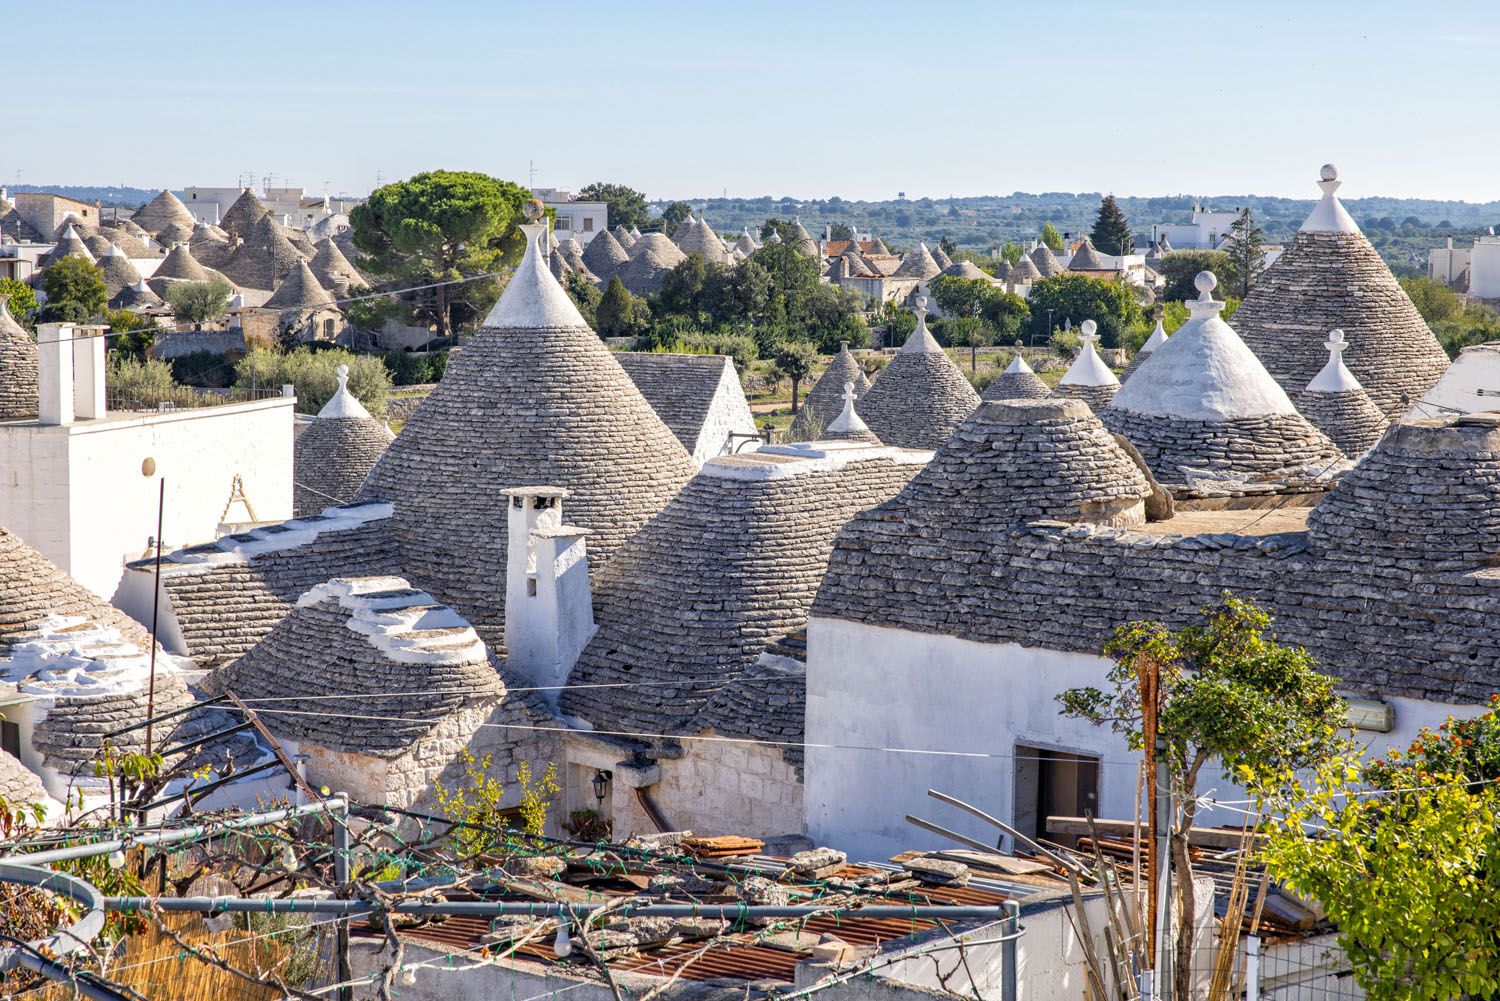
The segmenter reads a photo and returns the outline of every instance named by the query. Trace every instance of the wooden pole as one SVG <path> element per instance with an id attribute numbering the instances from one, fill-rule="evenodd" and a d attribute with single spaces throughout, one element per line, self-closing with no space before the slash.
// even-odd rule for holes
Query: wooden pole
<path id="1" fill-rule="evenodd" d="M 155 542 L 154 575 L 154 585 L 151 630 L 151 642 L 149 654 L 147 719 L 145 738 L 145 753 L 149 756 L 152 750 L 156 659 L 161 581 L 161 566 L 163 543 L 162 534 L 163 528 L 165 480 L 163 476 L 159 481 L 158 518 Z"/>

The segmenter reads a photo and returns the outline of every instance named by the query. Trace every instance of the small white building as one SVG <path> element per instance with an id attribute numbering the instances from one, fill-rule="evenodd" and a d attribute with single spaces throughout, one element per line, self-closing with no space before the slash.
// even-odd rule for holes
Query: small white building
<path id="1" fill-rule="evenodd" d="M 282 225 L 294 229 L 311 230 L 323 219 L 331 215 L 346 214 L 366 199 L 331 195 L 310 195 L 301 187 L 266 187 L 258 195 L 262 203 Z M 182 202 L 197 221 L 215 225 L 246 189 L 240 186 L 224 187 L 208 187 L 190 186 L 183 189 Z"/>
<path id="2" fill-rule="evenodd" d="M 537 188 L 532 189 L 533 196 L 541 200 L 547 208 L 554 210 L 556 214 L 553 229 L 559 239 L 566 239 L 570 237 L 582 245 L 589 243 L 595 235 L 608 228 L 608 207 L 606 202 L 577 200 L 572 192 L 554 188 Z"/>
<path id="3" fill-rule="evenodd" d="M 104 327 L 45 324 L 39 329 L 39 417 L 0 422 L 0 523 L 92 591 L 108 600 L 116 591 L 126 560 L 139 558 L 157 532 L 158 492 L 166 481 L 162 534 L 172 545 L 212 541 L 225 525 L 284 520 L 292 514 L 292 432 L 294 397 L 279 397 L 191 409 L 119 410 L 107 406 Z"/>
<path id="4" fill-rule="evenodd" d="M 1186 224 L 1153 224 L 1151 243 L 1158 244 L 1164 236 L 1174 249 L 1216 249 L 1228 235 L 1231 227 L 1239 216 L 1239 210 L 1225 211 L 1213 211 L 1195 200 L 1192 210 L 1191 221 Z"/>
<path id="5" fill-rule="evenodd" d="M 1429 278 L 1456 287 L 1466 287 L 1471 296 L 1481 299 L 1500 299 L 1500 237 L 1491 235 L 1477 238 L 1469 249 L 1455 248 L 1452 237 L 1447 238 L 1445 247 L 1429 251 Z"/>

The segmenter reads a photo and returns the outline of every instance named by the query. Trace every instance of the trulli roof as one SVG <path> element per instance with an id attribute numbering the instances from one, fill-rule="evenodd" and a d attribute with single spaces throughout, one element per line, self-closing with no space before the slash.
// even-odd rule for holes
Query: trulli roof
<path id="1" fill-rule="evenodd" d="M 1224 305 L 1212 299 L 1214 277 L 1205 271 L 1198 276 L 1199 299 L 1189 304 L 1193 314 L 1187 323 L 1153 352 L 1150 363 L 1139 368 L 1117 394 L 1103 417 L 1110 428 L 1124 435 L 1135 446 L 1160 481 L 1181 484 L 1190 470 L 1205 470 L 1248 478 L 1284 475 L 1308 467 L 1331 467 L 1343 458 L 1331 441 L 1304 419 L 1237 333 L 1219 315 Z"/>
<path id="2" fill-rule="evenodd" d="M 634 244 L 636 237 L 622 226 L 617 224 L 610 232 L 623 249 L 627 249 Z"/>
<path id="3" fill-rule="evenodd" d="M 815 257 L 819 254 L 817 242 L 800 222 L 800 218 L 794 217 L 791 228 L 793 233 L 792 246 L 799 252 L 805 255 Z"/>
<path id="4" fill-rule="evenodd" d="M 55 246 L 42 259 L 48 266 L 68 256 L 79 256 L 94 264 L 95 258 L 70 224 L 65 229 L 63 234 Z"/>
<path id="5" fill-rule="evenodd" d="M 925 281 L 937 276 L 941 271 L 925 244 L 919 242 L 918 246 L 904 256 L 899 267 L 893 273 L 892 277 L 913 278 Z"/>
<path id="6" fill-rule="evenodd" d="M 733 243 L 733 247 L 737 249 L 747 256 L 753 254 L 759 247 L 754 238 L 749 234 L 748 227 L 745 227 Z"/>
<path id="7" fill-rule="evenodd" d="M 927 454 L 838 442 L 769 447 L 756 452 L 713 459 L 595 578 L 597 630 L 574 668 L 561 708 L 604 729 L 622 728 L 671 733 L 679 731 L 720 686 L 734 683 L 772 642 L 804 627 L 838 530 L 854 513 L 893 497 L 927 458 Z M 634 688 L 592 687 L 623 682 L 661 682 L 647 698 Z"/>
<path id="8" fill-rule="evenodd" d="M 948 264 L 942 271 L 942 275 L 957 277 L 967 280 L 991 281 L 991 277 L 967 259 Z"/>
<path id="9" fill-rule="evenodd" d="M 318 514 L 329 506 L 350 503 L 358 492 L 370 470 L 395 437 L 383 421 L 374 419 L 347 388 L 348 366 L 339 365 L 337 370 L 338 388 L 313 421 L 297 437 L 294 443 L 294 516 L 301 517 Z"/>
<path id="10" fill-rule="evenodd" d="M 629 292 L 638 295 L 644 295 L 657 291 L 666 273 L 686 259 L 686 255 L 661 233 L 644 234 L 630 249 L 631 259 L 616 273 Z"/>
<path id="11" fill-rule="evenodd" d="M 289 275 L 279 285 L 262 306 L 267 309 L 300 312 L 327 308 L 336 309 L 333 298 L 319 283 L 306 261 L 299 258 Z"/>
<path id="12" fill-rule="evenodd" d="M 591 272 L 606 282 L 617 274 L 620 268 L 629 261 L 629 254 L 612 232 L 605 230 L 594 237 L 584 249 L 582 259 Z"/>
<path id="13" fill-rule="evenodd" d="M 147 284 L 143 279 L 132 285 L 126 287 L 110 301 L 111 308 L 133 310 L 159 306 L 163 305 L 163 301 Z"/>
<path id="14" fill-rule="evenodd" d="M 298 264 L 305 263 L 305 258 L 287 238 L 282 226 L 267 213 L 252 224 L 242 244 L 236 248 L 222 269 L 224 274 L 236 284 L 249 289 L 271 290 L 297 268 Z"/>
<path id="15" fill-rule="evenodd" d="M 686 256 L 697 252 L 708 263 L 728 263 L 729 256 L 719 238 L 703 219 L 694 220 L 690 218 L 686 224 L 687 230 L 673 241 Z"/>
<path id="16" fill-rule="evenodd" d="M 308 591 L 260 643 L 237 661 L 214 671 L 203 684 L 210 696 L 229 690 L 250 701 L 274 699 L 277 711 L 264 714 L 266 726 L 281 737 L 353 754 L 387 758 L 399 757 L 453 714 L 477 705 L 498 703 L 506 691 L 476 631 L 456 613 L 399 577 L 338 577 Z M 328 709 L 339 704 L 358 708 L 345 713 Z"/>
<path id="17" fill-rule="evenodd" d="M 164 190 L 131 215 L 132 221 L 153 235 L 161 235 L 163 230 L 170 225 L 184 226 L 191 232 L 195 222 L 191 213 L 181 201 L 169 190 Z"/>
<path id="18" fill-rule="evenodd" d="M 570 489 L 569 522 L 591 531 L 588 542 L 591 564 L 600 568 L 696 471 L 695 464 L 543 264 L 539 247 L 540 227 L 530 225 L 525 256 L 479 332 L 450 363 L 444 377 L 409 420 L 368 477 L 360 498 L 393 501 L 397 536 L 412 578 L 466 615 L 488 639 L 497 640 L 503 627 L 508 522 L 504 504 L 493 502 L 503 489 L 540 482 Z"/>
<path id="19" fill-rule="evenodd" d="M 1063 268 L 1050 248 L 1045 244 L 1039 244 L 1028 256 L 1039 272 L 1044 278 L 1064 273 L 1067 269 Z"/>
<path id="20" fill-rule="evenodd" d="M 218 225 L 230 238 L 247 238 L 255 223 L 269 215 L 269 211 L 248 187 L 236 199 L 220 218 Z"/>
<path id="21" fill-rule="evenodd" d="M 1375 444 L 1387 430 L 1389 422 L 1342 361 L 1341 355 L 1347 344 L 1341 331 L 1333 330 L 1327 344 L 1330 354 L 1329 362 L 1295 399 L 1298 411 L 1333 441 L 1346 456 L 1359 456 Z"/>
<path id="22" fill-rule="evenodd" d="M 919 297 L 918 326 L 860 401 L 860 414 L 883 443 L 906 448 L 938 448 L 973 411 L 980 401 L 972 386 L 928 331 L 925 322 L 925 297 Z"/>
<path id="23" fill-rule="evenodd" d="M 1014 265 L 1010 267 L 1007 278 L 1010 282 L 1017 284 L 1028 284 L 1041 279 L 1040 272 L 1028 256 L 1022 254 Z"/>
<path id="24" fill-rule="evenodd" d="M 343 295 L 351 288 L 367 286 L 367 282 L 357 269 L 347 258 L 331 238 L 327 238 L 316 244 L 316 252 L 309 265 L 320 285 L 338 295 Z"/>
<path id="25" fill-rule="evenodd" d="M 1298 393 L 1327 361 L 1322 342 L 1330 329 L 1343 329 L 1350 343 L 1344 361 L 1368 394 L 1390 419 L 1397 419 L 1436 382 L 1448 365 L 1447 356 L 1403 289 L 1336 198 L 1337 172 L 1329 165 L 1321 182 L 1325 195 L 1283 254 L 1258 278 L 1234 316 L 1236 329 L 1284 389 Z"/>
<path id="26" fill-rule="evenodd" d="M 38 350 L 32 337 L 10 314 L 8 304 L 9 295 L 0 294 L 0 420 L 30 419 L 36 417 L 39 411 Z"/>
<path id="27" fill-rule="evenodd" d="M 112 299 L 125 289 L 134 285 L 142 280 L 141 274 L 124 254 L 111 243 L 109 250 L 96 263 L 103 274 L 108 298 Z"/>
<path id="28" fill-rule="evenodd" d="M 988 385 L 982 395 L 983 400 L 988 401 L 1010 399 L 1042 399 L 1051 395 L 1051 390 L 1033 371 L 1018 348 L 1014 357 L 1006 369 Z"/>
<path id="29" fill-rule="evenodd" d="M 813 426 L 825 429 L 839 416 L 844 406 L 844 385 L 851 381 L 854 385 L 857 400 L 869 390 L 871 384 L 860 365 L 850 352 L 847 342 L 841 342 L 837 353 L 803 400 L 799 411 L 792 421 L 790 431 L 797 437 L 807 437 Z"/>
<path id="30" fill-rule="evenodd" d="M 1111 270 L 1099 256 L 1088 237 L 1084 237 L 1080 245 L 1069 260 L 1067 270 L 1076 272 L 1083 271 L 1104 271 Z"/>
<path id="31" fill-rule="evenodd" d="M 945 252 L 940 247 L 936 247 L 930 252 L 933 260 L 940 270 L 945 270 L 951 266 L 953 262 Z"/>

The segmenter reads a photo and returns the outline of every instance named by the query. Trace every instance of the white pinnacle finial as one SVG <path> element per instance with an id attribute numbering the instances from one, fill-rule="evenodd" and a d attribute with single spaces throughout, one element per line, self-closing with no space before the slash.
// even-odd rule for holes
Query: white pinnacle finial
<path id="1" fill-rule="evenodd" d="M 347 365 L 341 364 L 336 367 L 336 375 L 339 391 L 347 391 L 347 386 L 349 375 L 349 369 Z"/>
<path id="2" fill-rule="evenodd" d="M 1301 232 L 1327 232 L 1356 234 L 1360 232 L 1358 226 L 1334 194 L 1341 185 L 1336 167 L 1332 164 L 1324 164 L 1320 170 L 1318 184 L 1324 195 L 1300 228 Z"/>
<path id="3" fill-rule="evenodd" d="M 924 319 L 927 313 L 927 299 L 926 295 L 919 294 L 915 299 L 916 310 L 919 320 L 919 322 Z"/>
<path id="4" fill-rule="evenodd" d="M 856 399 L 855 386 L 854 381 L 846 381 L 844 384 L 844 391 L 842 395 L 846 408 L 852 407 Z"/>
<path id="5" fill-rule="evenodd" d="M 341 364 L 336 367 L 335 372 L 338 383 L 337 389 L 318 413 L 318 418 L 370 419 L 370 414 L 353 394 L 348 389 L 349 369 L 347 365 Z"/>
<path id="6" fill-rule="evenodd" d="M 1306 387 L 1308 391 L 1333 393 L 1350 391 L 1361 388 L 1357 379 L 1342 361 L 1342 354 L 1348 344 L 1341 329 L 1332 329 L 1324 346 L 1329 350 L 1329 359 L 1323 368 Z"/>
<path id="7" fill-rule="evenodd" d="M 840 413 L 827 427 L 824 431 L 832 433 L 866 432 L 869 428 L 858 415 L 854 408 L 855 400 L 855 384 L 851 381 L 845 381 L 843 395 L 844 405 Z"/>
<path id="8" fill-rule="evenodd" d="M 1081 339 L 1083 343 L 1091 347 L 1098 341 L 1097 330 L 1097 322 L 1091 319 L 1085 319 L 1081 325 Z"/>
<path id="9" fill-rule="evenodd" d="M 942 353 L 941 346 L 929 331 L 926 324 L 927 308 L 927 296 L 919 294 L 914 299 L 917 322 L 916 328 L 901 348 L 901 353 Z"/>

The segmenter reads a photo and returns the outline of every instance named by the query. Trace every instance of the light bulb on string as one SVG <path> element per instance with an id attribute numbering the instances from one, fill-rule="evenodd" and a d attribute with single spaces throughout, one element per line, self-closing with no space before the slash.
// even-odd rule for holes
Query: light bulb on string
<path id="1" fill-rule="evenodd" d="M 293 847 L 289 845 L 282 852 L 281 860 L 284 867 L 288 869 L 294 869 L 298 867 L 298 857 Z"/>
<path id="2" fill-rule="evenodd" d="M 567 959 L 573 952 L 568 921 L 564 920 L 559 925 L 553 948 L 554 953 L 558 959 Z"/>
<path id="3" fill-rule="evenodd" d="M 126 862 L 126 856 L 122 850 L 116 849 L 108 854 L 107 859 L 107 863 L 110 869 L 115 870 L 119 870 L 123 868 Z"/>
<path id="4" fill-rule="evenodd" d="M 416 976 L 414 967 L 408 966 L 403 969 L 400 978 L 401 985 L 409 987 L 415 985 L 416 981 Z"/>

